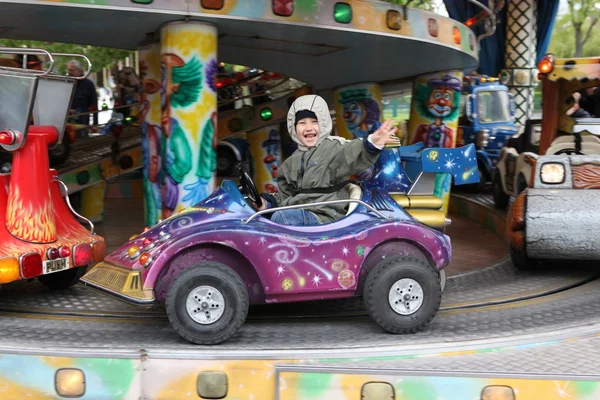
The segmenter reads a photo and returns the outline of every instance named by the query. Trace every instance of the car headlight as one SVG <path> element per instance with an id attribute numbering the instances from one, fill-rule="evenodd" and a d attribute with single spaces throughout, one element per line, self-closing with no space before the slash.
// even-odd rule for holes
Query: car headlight
<path id="1" fill-rule="evenodd" d="M 481 130 L 477 132 L 476 139 L 475 143 L 476 147 L 486 147 L 488 144 L 489 139 L 490 135 L 490 130 L 488 129 L 481 129 Z"/>
<path id="2" fill-rule="evenodd" d="M 546 163 L 541 166 L 540 176 L 542 183 L 547 184 L 562 184 L 565 180 L 565 166 L 561 163 L 552 162 L 550 163 Z"/>

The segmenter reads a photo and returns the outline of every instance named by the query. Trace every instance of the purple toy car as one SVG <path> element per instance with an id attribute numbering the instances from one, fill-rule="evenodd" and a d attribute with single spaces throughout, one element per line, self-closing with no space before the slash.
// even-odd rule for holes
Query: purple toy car
<path id="1" fill-rule="evenodd" d="M 330 224 L 302 227 L 280 225 L 268 220 L 268 214 L 281 209 L 313 207 L 319 204 L 283 207 L 256 212 L 246 201 L 242 192 L 253 201 L 259 197 L 255 185 L 246 174 L 242 175 L 240 189 L 232 181 L 226 181 L 205 200 L 174 215 L 129 241 L 88 272 L 82 279 L 85 283 L 137 304 L 148 304 L 164 300 L 169 320 L 179 335 L 194 343 L 213 344 L 225 341 L 237 332 L 245 321 L 251 303 L 293 302 L 362 296 L 368 313 L 385 330 L 394 333 L 411 333 L 420 330 L 433 319 L 439 308 L 445 275 L 442 270 L 450 263 L 451 240 L 442 232 L 449 221 L 441 210 L 442 200 L 433 195 L 436 174 L 450 172 L 458 184 L 474 183 L 479 174 L 465 176 L 465 170 L 477 171 L 477 166 L 467 153 L 472 145 L 457 149 L 423 149 L 421 144 L 406 147 L 385 149 L 369 182 L 347 184 L 351 200 L 337 200 L 349 204 L 347 216 Z M 445 158 L 452 158 L 454 171 L 444 170 Z"/>

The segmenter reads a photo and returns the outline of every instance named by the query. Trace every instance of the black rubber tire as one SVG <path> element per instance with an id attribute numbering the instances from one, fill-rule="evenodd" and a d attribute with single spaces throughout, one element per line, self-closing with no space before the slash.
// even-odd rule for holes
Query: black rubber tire
<path id="1" fill-rule="evenodd" d="M 497 208 L 505 210 L 508 206 L 510 200 L 510 196 L 505 193 L 499 173 L 500 173 L 497 169 L 494 174 L 493 183 L 493 195 L 494 203 Z"/>
<path id="2" fill-rule="evenodd" d="M 166 309 L 168 318 L 175 331 L 191 343 L 208 345 L 222 343 L 235 334 L 245 322 L 249 307 L 249 297 L 245 284 L 238 274 L 224 264 L 213 262 L 203 262 L 190 267 L 176 277 L 169 287 L 166 299 Z M 192 290 L 201 285 L 209 285 L 220 291 L 225 301 L 225 311 L 219 320 L 209 325 L 203 325 L 196 322 L 189 316 L 186 307 L 186 299 Z"/>
<path id="3" fill-rule="evenodd" d="M 439 279 L 436 272 L 424 261 L 416 258 L 399 256 L 387 258 L 379 262 L 369 273 L 366 280 L 363 295 L 366 310 L 374 321 L 387 332 L 399 334 L 414 333 L 421 330 L 432 321 L 440 308 L 442 293 Z M 391 308 L 388 299 L 390 289 L 401 278 L 412 278 L 422 286 L 425 299 L 420 308 L 413 314 L 404 316 L 397 313 Z"/>
<path id="4" fill-rule="evenodd" d="M 81 277 L 86 273 L 88 267 L 77 267 L 75 268 L 71 268 L 67 270 L 46 275 L 39 276 L 38 279 L 41 283 L 47 287 L 52 290 L 64 290 L 73 286 L 79 282 Z"/>
<path id="5" fill-rule="evenodd" d="M 68 138 L 65 137 L 62 143 L 57 144 L 48 150 L 49 159 L 50 167 L 55 168 L 59 167 L 66 162 L 70 154 L 71 148 L 71 144 Z"/>
<path id="6" fill-rule="evenodd" d="M 236 174 L 234 172 L 237 161 L 235 156 L 232 151 L 226 148 L 217 148 L 217 170 L 216 172 L 218 177 L 231 177 Z"/>
<path id="7" fill-rule="evenodd" d="M 526 271 L 538 269 L 540 266 L 540 262 L 537 260 L 528 258 L 522 251 L 510 245 L 510 252 L 511 260 L 513 264 L 517 269 Z"/>
<path id="8" fill-rule="evenodd" d="M 519 194 L 523 192 L 524 190 L 528 188 L 528 186 L 526 178 L 521 174 L 520 174 L 517 181 L 517 190 L 518 190 L 517 194 Z"/>

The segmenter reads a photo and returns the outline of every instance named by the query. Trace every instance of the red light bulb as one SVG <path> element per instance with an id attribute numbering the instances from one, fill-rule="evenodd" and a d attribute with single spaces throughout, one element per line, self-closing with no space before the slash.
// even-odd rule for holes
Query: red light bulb
<path id="1" fill-rule="evenodd" d="M 0 144 L 7 145 L 12 145 L 16 139 L 14 133 L 10 131 L 0 131 Z"/>
<path id="2" fill-rule="evenodd" d="M 71 255 L 71 251 L 69 247 L 65 245 L 60 247 L 59 252 L 61 258 L 65 258 L 70 256 Z"/>

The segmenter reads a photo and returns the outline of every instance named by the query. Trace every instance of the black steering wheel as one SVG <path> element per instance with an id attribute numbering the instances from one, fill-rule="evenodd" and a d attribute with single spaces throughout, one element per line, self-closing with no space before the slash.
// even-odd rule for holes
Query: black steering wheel
<path id="1" fill-rule="evenodd" d="M 563 149 L 557 152 L 553 154 L 555 155 L 585 155 L 582 151 L 575 149 Z"/>
<path id="2" fill-rule="evenodd" d="M 255 184 L 246 171 L 240 168 L 240 183 L 241 187 L 240 188 L 241 192 L 247 196 L 251 201 L 255 203 L 258 208 L 261 208 L 263 205 L 263 200 Z"/>

